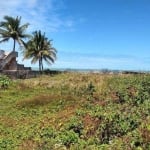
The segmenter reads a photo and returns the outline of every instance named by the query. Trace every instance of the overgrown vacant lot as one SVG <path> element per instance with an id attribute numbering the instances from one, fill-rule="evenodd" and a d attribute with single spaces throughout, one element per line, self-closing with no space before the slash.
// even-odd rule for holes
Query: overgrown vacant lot
<path id="1" fill-rule="evenodd" d="M 63 150 L 67 149 L 74 150 L 150 150 L 150 75 L 105 75 L 95 74 L 65 73 L 53 76 L 42 76 L 34 79 L 18 80 L 12 81 L 11 85 L 6 89 L 0 89 L 0 150 L 4 149 L 9 150 Z"/>

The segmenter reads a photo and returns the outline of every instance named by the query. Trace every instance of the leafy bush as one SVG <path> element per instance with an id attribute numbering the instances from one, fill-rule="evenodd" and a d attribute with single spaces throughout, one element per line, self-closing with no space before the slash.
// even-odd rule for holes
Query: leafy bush
<path id="1" fill-rule="evenodd" d="M 8 149 L 6 150 L 11 150 L 13 147 L 14 141 L 11 139 L 0 139 L 0 149 L 3 150 Z"/>
<path id="2" fill-rule="evenodd" d="M 11 82 L 10 78 L 4 75 L 0 75 L 0 88 L 5 89 L 7 89 Z"/>
<path id="3" fill-rule="evenodd" d="M 57 138 L 59 143 L 63 144 L 64 145 L 68 148 L 73 144 L 78 143 L 79 138 L 78 134 L 77 134 L 72 130 L 68 131 L 65 131 L 60 133 Z"/>
<path id="4" fill-rule="evenodd" d="M 75 117 L 72 117 L 68 123 L 66 125 L 66 129 L 68 130 L 72 130 L 80 136 L 83 128 L 83 124 L 82 121 Z"/>
<path id="5" fill-rule="evenodd" d="M 105 76 L 98 74 L 77 74 L 71 73 L 63 74 L 63 73 L 56 76 L 43 76 L 39 78 L 23 80 L 18 80 L 14 82 L 12 87 L 7 90 L 0 90 L 0 149 L 37 149 L 46 150 L 50 149 L 91 150 L 106 149 L 127 150 L 131 149 L 144 150 L 150 150 L 150 79 L 150 75 L 109 75 L 105 74 Z M 5 87 L 2 83 L 2 88 Z"/>
<path id="6" fill-rule="evenodd" d="M 96 91 L 94 84 L 92 82 L 88 82 L 90 83 L 86 84 L 74 89 L 74 94 L 78 96 L 86 98 L 88 100 L 92 101 L 94 98 L 94 94 Z"/>
<path id="7" fill-rule="evenodd" d="M 40 137 L 43 138 L 54 138 L 55 137 L 55 133 L 54 129 L 50 128 L 43 128 L 40 133 Z"/>

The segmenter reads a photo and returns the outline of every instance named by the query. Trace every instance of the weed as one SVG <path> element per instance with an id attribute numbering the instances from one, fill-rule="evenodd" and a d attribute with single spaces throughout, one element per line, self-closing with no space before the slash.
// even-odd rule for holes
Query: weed
<path id="1" fill-rule="evenodd" d="M 0 88 L 3 89 L 7 89 L 11 82 L 10 78 L 4 75 L 0 75 Z"/>
<path id="2" fill-rule="evenodd" d="M 73 73 L 64 73 L 56 75 L 48 76 L 42 75 L 37 78 L 22 80 L 9 81 L 10 83 L 0 82 L 1 87 L 8 90 L 0 90 L 0 149 L 21 149 L 19 150 L 28 149 L 73 149 L 85 149 L 89 150 L 98 149 L 114 149 L 118 150 L 139 149 L 150 149 L 149 144 L 150 134 L 149 130 L 150 118 L 150 75 L 109 75 Z M 5 76 L 5 80 L 10 80 Z"/>

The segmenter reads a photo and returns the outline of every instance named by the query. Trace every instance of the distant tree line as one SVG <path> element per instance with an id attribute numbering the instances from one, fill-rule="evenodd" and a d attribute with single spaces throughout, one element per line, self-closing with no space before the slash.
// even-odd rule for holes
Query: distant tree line
<path id="1" fill-rule="evenodd" d="M 43 71 L 44 67 L 43 66 L 43 61 L 50 65 L 51 64 L 56 60 L 56 55 L 57 51 L 52 45 L 52 40 L 49 40 L 45 35 L 45 33 L 43 33 L 39 30 L 40 31 L 35 31 L 30 35 L 31 34 L 26 34 L 26 29 L 28 28 L 29 24 L 30 23 L 28 23 L 21 25 L 21 17 L 16 16 L 18 17 L 15 18 L 10 16 L 4 16 L 4 20 L 0 22 L 0 43 L 9 41 L 11 38 L 13 41 L 13 51 L 15 51 L 16 46 L 16 42 L 20 45 L 23 50 L 23 55 L 24 59 L 31 59 L 31 63 L 34 64 L 38 62 L 39 64 L 39 70 L 40 72 Z M 27 39 L 27 42 L 24 41 L 24 39 Z"/>

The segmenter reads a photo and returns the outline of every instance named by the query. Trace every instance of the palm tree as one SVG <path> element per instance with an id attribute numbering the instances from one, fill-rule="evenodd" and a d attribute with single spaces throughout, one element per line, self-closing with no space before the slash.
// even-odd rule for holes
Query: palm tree
<path id="1" fill-rule="evenodd" d="M 52 46 L 51 41 L 53 40 L 47 40 L 49 39 L 45 37 L 45 32 L 43 35 L 40 30 L 38 31 L 33 32 L 33 36 L 32 37 L 25 45 L 24 55 L 24 59 L 31 59 L 31 63 L 33 64 L 37 62 L 38 60 L 39 64 L 39 70 L 40 72 L 43 71 L 44 67 L 43 69 L 43 62 L 44 60 L 47 64 L 51 64 L 54 63 L 54 62 L 56 58 L 56 54 L 57 52 L 55 48 L 53 47 Z"/>
<path id="2" fill-rule="evenodd" d="M 8 16 L 4 16 L 4 21 L 1 21 L 0 24 L 0 38 L 2 38 L 2 41 L 1 39 L 0 43 L 3 42 L 7 41 L 11 39 L 13 39 L 13 51 L 15 51 L 16 41 L 20 44 L 19 45 L 25 44 L 24 43 L 24 41 L 22 39 L 30 37 L 30 35 L 26 34 L 25 35 L 26 28 L 30 25 L 27 23 L 23 25 L 19 25 L 21 24 L 21 17 L 18 17 L 18 16 L 15 18 Z"/>

